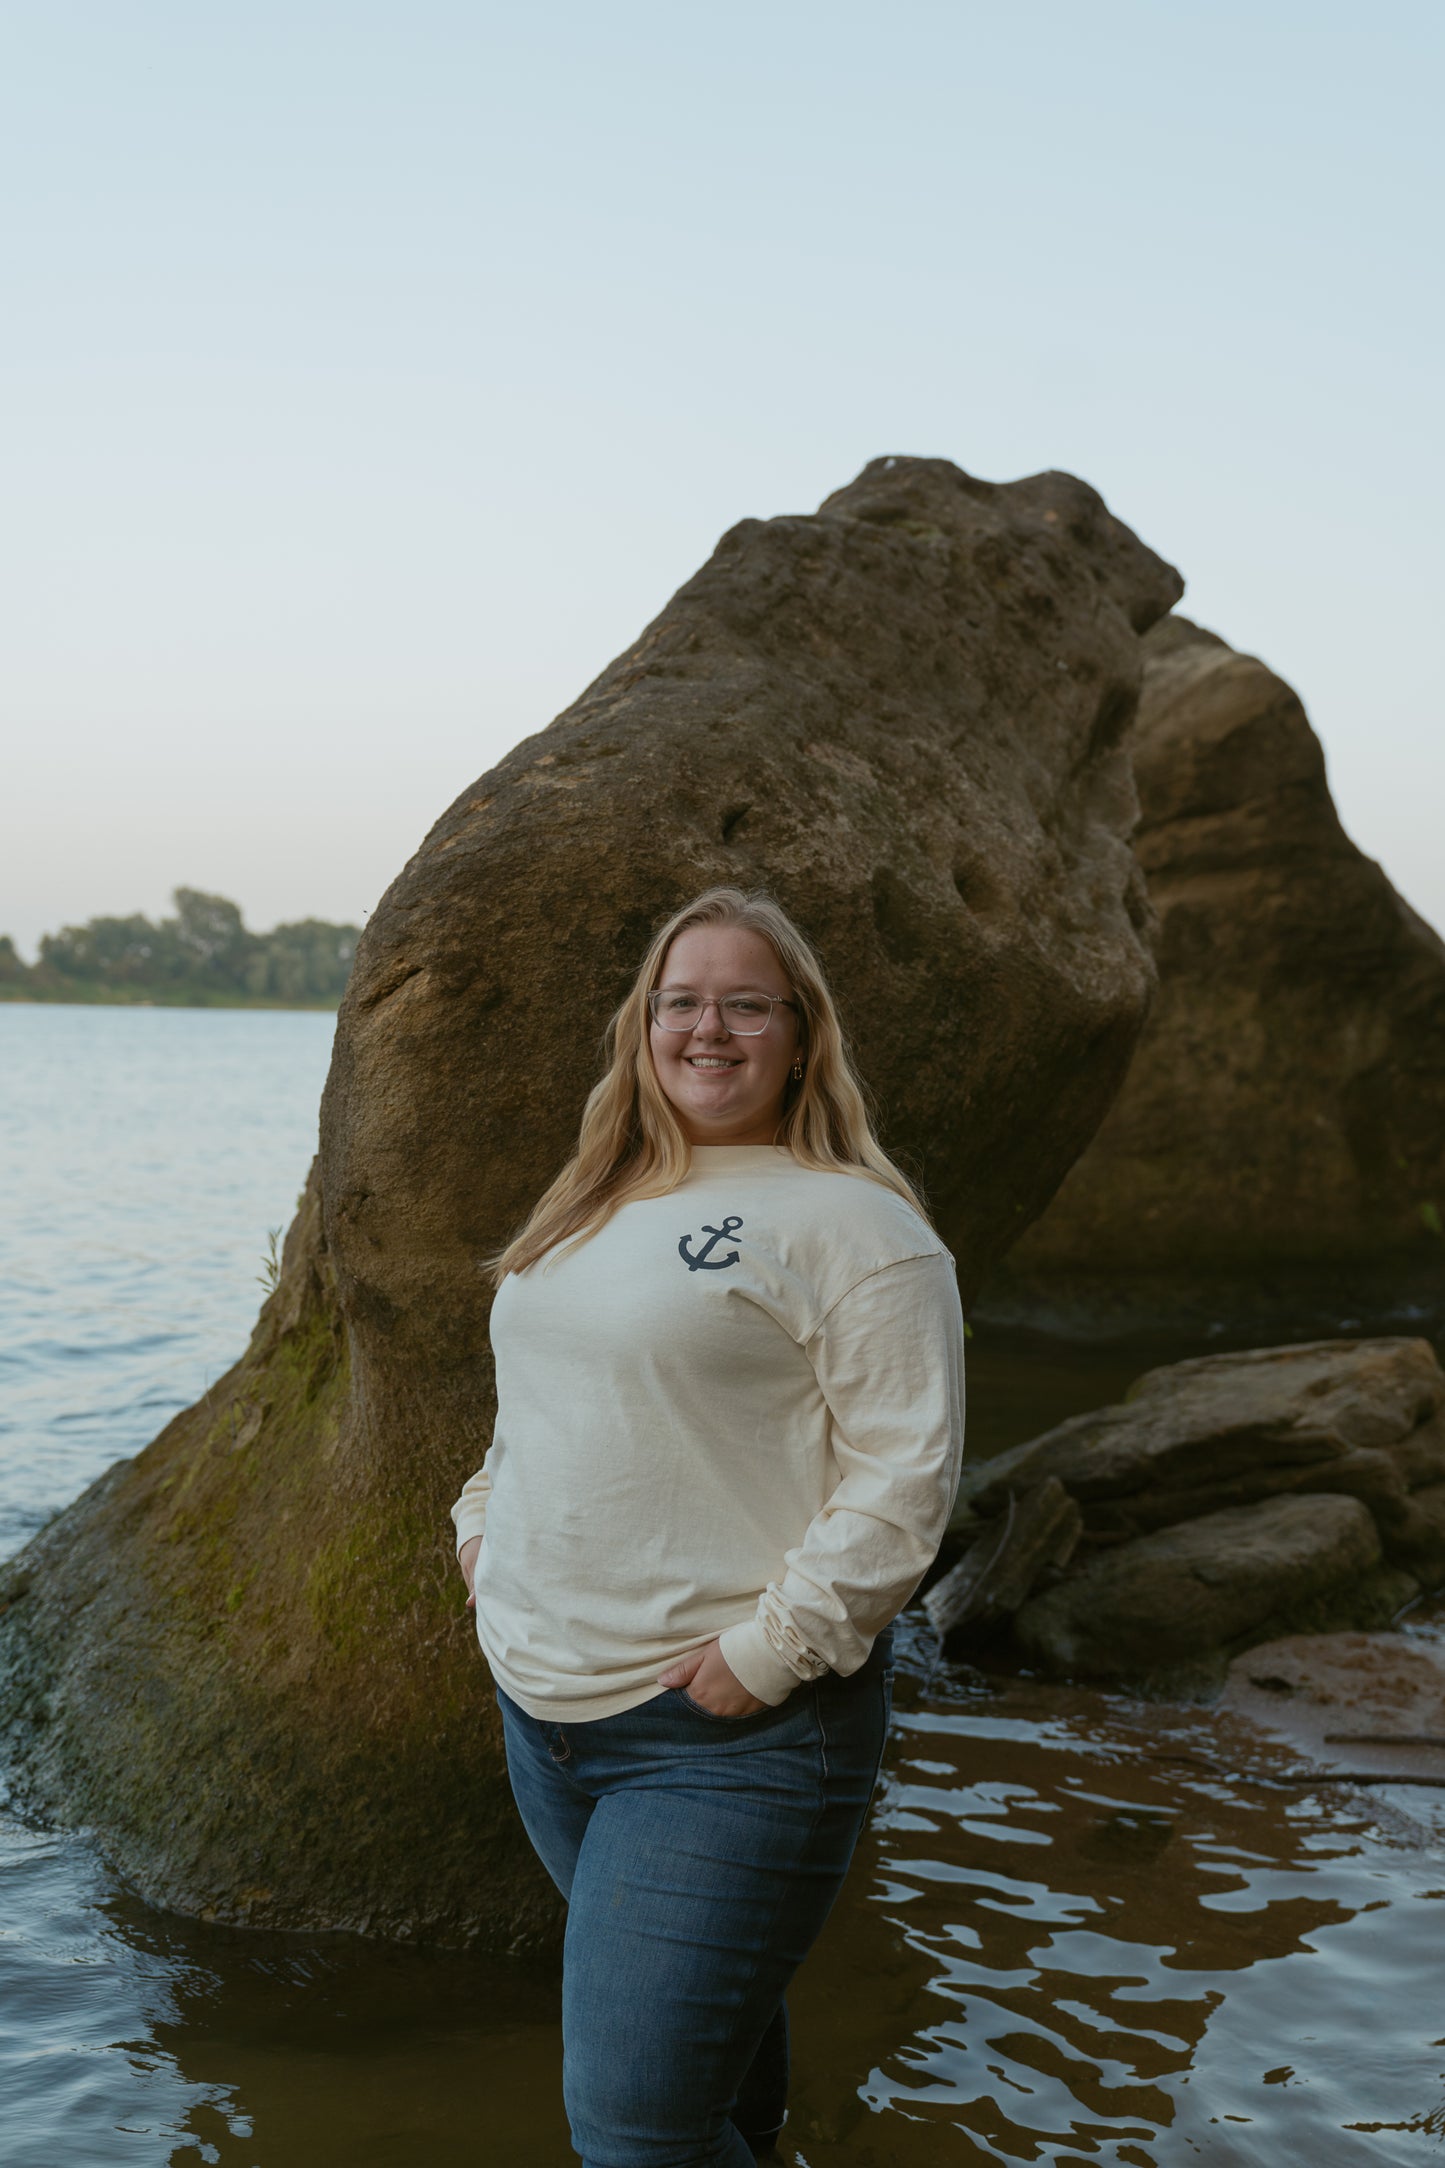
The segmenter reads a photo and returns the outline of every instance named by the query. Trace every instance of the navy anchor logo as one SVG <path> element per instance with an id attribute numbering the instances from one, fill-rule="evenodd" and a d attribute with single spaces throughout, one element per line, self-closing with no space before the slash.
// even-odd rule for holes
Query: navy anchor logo
<path id="1" fill-rule="evenodd" d="M 689 1271 L 726 1269 L 740 1261 L 740 1252 L 735 1248 L 722 1256 L 711 1255 L 717 1243 L 735 1237 L 744 1223 L 740 1216 L 725 1217 L 720 1228 L 704 1224 L 701 1232 L 709 1238 L 697 1252 L 692 1251 L 690 1236 L 684 1235 L 678 1242 L 679 1254 L 687 1264 Z"/>

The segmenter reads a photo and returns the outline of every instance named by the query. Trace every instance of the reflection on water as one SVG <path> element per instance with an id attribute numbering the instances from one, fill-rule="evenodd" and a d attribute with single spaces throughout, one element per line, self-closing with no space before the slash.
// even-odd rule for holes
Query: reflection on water
<path id="1" fill-rule="evenodd" d="M 820 2144 L 799 2147 L 812 2168 L 834 2159 L 916 2167 L 947 2160 L 1164 2163 L 1399 2163 L 1436 2158 L 1445 2126 L 1445 2015 L 1437 1984 L 1445 1877 L 1445 1791 L 1278 1787 L 1243 1775 L 1288 1766 L 1251 1734 L 1199 1712 L 964 1672 L 947 1682 L 900 1678 L 888 1774 L 847 1917 L 835 1917 L 818 1952 L 833 1961 L 832 2007 L 866 1995 L 866 1973 L 851 1951 L 892 1938 L 913 1958 L 907 1987 L 890 1976 L 891 2013 L 854 2030 L 854 2052 L 871 2056 L 850 2130 L 822 2130 L 837 2104 L 819 2100 Z M 870 1909 L 878 1920 L 860 1935 L 857 1915 Z"/>
<path id="2" fill-rule="evenodd" d="M 342 2161 L 412 2168 L 473 2137 L 482 2111 L 497 2161 L 565 2162 L 570 2154 L 559 2095 L 558 1995 L 552 1980 L 459 1957 L 372 1946 L 351 1937 L 291 1938 L 209 1929 L 151 1912 L 109 1882 L 82 1839 L 50 1839 L 10 1824 L 0 1834 L 0 2156 L 10 2168 L 141 2168 L 163 2163 L 220 2162 L 231 2168 L 327 2168 Z"/>
<path id="3" fill-rule="evenodd" d="M 1438 1988 L 1445 1881 L 1445 1791 L 1269 1785 L 1280 1751 L 1204 1713 L 957 1669 L 930 1678 L 922 1635 L 904 1637 L 887 1771 L 845 1894 L 792 1991 L 796 2077 L 784 2160 L 797 2168 L 936 2168 L 974 2161 L 1261 2168 L 1438 2162 L 1445 2137 L 1445 2010 Z M 331 1938 L 254 1935 L 155 1916 L 112 1885 L 81 1839 L 58 1840 L 10 1825 L 0 1846 L 3 2157 L 16 2168 L 87 2168 L 206 2161 L 232 2168 L 312 2168 L 331 2161 L 408 2168 L 463 2147 L 508 2168 L 561 2168 L 571 2157 L 560 2101 L 560 2006 L 552 1978 L 470 1959 Z"/>
<path id="4" fill-rule="evenodd" d="M 792 1991 L 796 2077 L 783 2159 L 794 2168 L 966 2168 L 971 2161 L 1143 2168 L 1402 2168 L 1441 2161 L 1445 2141 L 1445 2012 L 1438 1953 L 1445 1922 L 1445 1788 L 1269 1785 L 1280 1751 L 1210 1714 L 959 1668 L 936 1670 L 915 1620 L 902 1635 L 890 1755 L 846 1893 Z M 149 1912 L 114 1883 L 81 1837 L 54 1837 L 0 1816 L 0 2156 L 8 2168 L 149 2168 L 206 2161 L 227 2168 L 415 2168 L 456 2154 L 502 2168 L 566 2168 L 557 1990 L 552 1978 L 456 1956 L 206 1927 Z M 0 1116 L 11 1211 L 0 1227 L 0 1270 L 11 1318 L 6 1416 L 0 1436 L 0 1550 L 203 1388 L 238 1353 L 260 1292 L 252 1282 L 266 1227 L 285 1215 L 309 1158 L 331 1019 L 212 1013 L 0 1010 L 13 1089 Z M 980 1336 L 970 1343 L 970 1449 L 993 1450 L 1113 1395 L 1142 1366 L 1198 1349 L 1053 1350 Z M 1445 1635 L 1443 1606 L 1415 1618 L 1415 1632 Z"/>

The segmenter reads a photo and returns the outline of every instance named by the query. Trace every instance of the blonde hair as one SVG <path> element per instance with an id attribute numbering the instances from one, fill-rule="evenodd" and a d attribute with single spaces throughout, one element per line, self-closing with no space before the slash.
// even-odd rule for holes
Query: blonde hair
<path id="1" fill-rule="evenodd" d="M 789 1075 L 776 1139 L 806 1168 L 853 1173 L 890 1188 L 926 1218 L 926 1209 L 913 1187 L 878 1145 L 869 1111 L 820 962 L 809 943 L 776 901 L 765 892 L 720 886 L 706 890 L 667 919 L 650 943 L 632 987 L 606 1027 L 607 1069 L 586 1099 L 576 1152 L 540 1198 L 523 1228 L 500 1253 L 486 1262 L 494 1284 L 525 1270 L 558 1243 L 589 1238 L 630 1198 L 667 1194 L 685 1178 L 691 1162 L 691 1146 L 658 1080 L 651 1055 L 649 997 L 673 941 L 690 926 L 736 926 L 758 932 L 768 941 L 793 988 L 804 1074 L 800 1082 Z"/>

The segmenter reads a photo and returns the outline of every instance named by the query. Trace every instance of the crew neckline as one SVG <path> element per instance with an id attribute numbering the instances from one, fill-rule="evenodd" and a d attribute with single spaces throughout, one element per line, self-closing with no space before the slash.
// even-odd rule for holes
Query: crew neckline
<path id="1" fill-rule="evenodd" d="M 728 1173 L 773 1167 L 782 1168 L 796 1166 L 794 1156 L 785 1145 L 692 1145 L 690 1171 Z"/>

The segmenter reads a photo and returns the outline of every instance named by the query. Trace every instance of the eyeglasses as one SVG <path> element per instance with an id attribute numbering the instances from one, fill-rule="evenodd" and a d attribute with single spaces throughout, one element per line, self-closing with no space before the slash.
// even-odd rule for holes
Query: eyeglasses
<path id="1" fill-rule="evenodd" d="M 797 1012 L 798 1004 L 791 999 L 754 993 L 738 993 L 715 1002 L 724 1031 L 741 1036 L 758 1036 L 768 1028 L 775 1007 L 783 1005 Z M 697 1026 L 706 1010 L 713 1002 L 688 991 L 675 989 L 657 989 L 648 994 L 648 1003 L 653 1020 L 663 1031 L 688 1032 Z"/>

